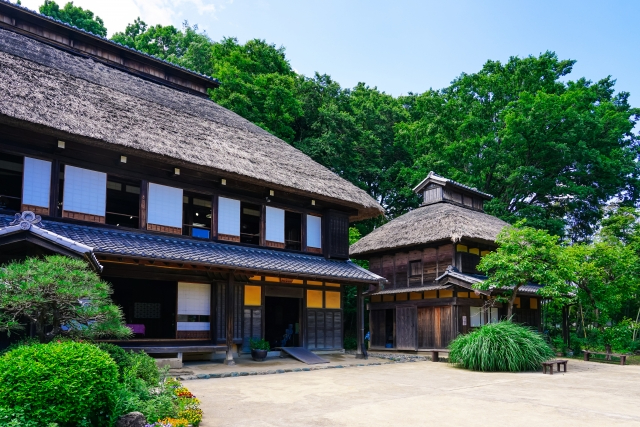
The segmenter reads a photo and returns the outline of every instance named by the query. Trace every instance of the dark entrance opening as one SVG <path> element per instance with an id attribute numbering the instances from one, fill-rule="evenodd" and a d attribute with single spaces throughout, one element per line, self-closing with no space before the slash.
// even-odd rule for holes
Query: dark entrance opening
<path id="1" fill-rule="evenodd" d="M 115 304 L 121 306 L 125 317 L 125 323 L 132 326 L 136 339 L 176 339 L 177 286 L 176 282 L 148 280 L 113 278 L 105 278 L 113 287 L 113 293 L 112 298 Z"/>
<path id="2" fill-rule="evenodd" d="M 298 298 L 278 297 L 265 296 L 265 339 L 270 343 L 271 347 L 296 347 L 300 346 L 299 334 L 300 328 L 299 324 L 300 320 L 300 305 L 302 300 Z"/>

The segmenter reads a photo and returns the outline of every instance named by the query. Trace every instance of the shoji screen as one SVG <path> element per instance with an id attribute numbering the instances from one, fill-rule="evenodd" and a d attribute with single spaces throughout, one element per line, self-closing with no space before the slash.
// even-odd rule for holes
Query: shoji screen
<path id="1" fill-rule="evenodd" d="M 178 313 L 177 331 L 210 331 L 211 297 L 211 285 L 206 283 L 196 283 L 178 282 Z M 182 338 L 200 338 L 197 336 L 188 337 L 183 334 Z"/>
<path id="2" fill-rule="evenodd" d="M 218 202 L 218 237 L 223 240 L 240 241 L 240 201 L 223 197 L 219 197 Z"/>
<path id="3" fill-rule="evenodd" d="M 106 181 L 107 175 L 104 173 L 66 165 L 64 173 L 63 216 L 72 218 L 105 223 L 106 200 Z"/>
<path id="4" fill-rule="evenodd" d="M 321 217 L 311 215 L 307 215 L 307 244 L 308 248 L 312 248 L 321 249 L 322 247 L 321 228 L 321 224 L 322 220 Z"/>
<path id="5" fill-rule="evenodd" d="M 266 207 L 266 242 L 267 246 L 283 248 L 285 247 L 285 233 L 284 229 L 285 219 L 285 210 L 271 207 Z"/>
<path id="6" fill-rule="evenodd" d="M 183 197 L 183 193 L 182 189 L 175 188 L 157 184 L 149 183 L 147 228 L 151 230 L 169 232 L 176 234 L 182 234 L 182 229 Z"/>
<path id="7" fill-rule="evenodd" d="M 37 214 L 49 215 L 49 205 L 51 173 L 51 162 L 42 160 L 25 157 L 24 162 L 23 179 L 22 210 L 29 210 L 33 211 Z"/>

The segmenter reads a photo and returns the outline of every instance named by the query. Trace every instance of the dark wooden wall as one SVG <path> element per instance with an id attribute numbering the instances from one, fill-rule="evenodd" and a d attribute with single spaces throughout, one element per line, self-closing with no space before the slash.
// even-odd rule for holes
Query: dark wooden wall
<path id="1" fill-rule="evenodd" d="M 453 244 L 450 243 L 437 246 L 407 251 L 394 252 L 371 257 L 369 261 L 369 270 L 386 278 L 389 282 L 386 288 L 398 289 L 403 288 L 408 288 L 433 283 L 438 276 L 444 273 L 447 267 L 454 264 L 454 248 Z M 422 274 L 417 276 L 411 276 L 410 265 L 411 261 L 421 261 L 422 265 Z"/>
<path id="2" fill-rule="evenodd" d="M 347 214 L 334 210 L 327 210 L 323 212 L 323 231 L 324 235 L 323 240 L 324 247 L 323 251 L 326 258 L 345 259 L 349 259 L 349 218 Z"/>
<path id="3" fill-rule="evenodd" d="M 306 335 L 307 339 L 307 348 L 310 350 L 330 350 L 342 348 L 342 310 L 316 309 L 307 309 Z"/>

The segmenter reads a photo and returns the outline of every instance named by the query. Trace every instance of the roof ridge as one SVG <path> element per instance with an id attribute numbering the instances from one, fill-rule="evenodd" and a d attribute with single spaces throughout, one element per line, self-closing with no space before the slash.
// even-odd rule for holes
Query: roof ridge
<path id="1" fill-rule="evenodd" d="M 13 3 L 9 0 L 0 0 L 2 2 L 21 9 L 26 12 L 30 13 L 57 23 L 72 29 L 100 39 L 111 44 L 111 45 L 120 47 L 136 53 L 153 59 L 182 70 L 207 79 L 215 83 L 219 83 L 218 79 L 198 72 L 158 57 L 154 55 L 146 53 L 114 41 L 107 38 L 91 32 L 47 15 L 42 14 L 18 3 Z"/>

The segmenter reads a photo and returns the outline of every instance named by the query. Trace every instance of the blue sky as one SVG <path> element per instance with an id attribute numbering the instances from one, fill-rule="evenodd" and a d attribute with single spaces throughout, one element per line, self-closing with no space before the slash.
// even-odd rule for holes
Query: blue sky
<path id="1" fill-rule="evenodd" d="M 547 50 L 555 51 L 561 59 L 577 59 L 571 79 L 584 76 L 594 81 L 610 75 L 617 79 L 616 89 L 631 92 L 631 105 L 640 106 L 639 52 L 637 27 L 640 21 L 640 0 L 580 1 L 515 0 L 399 1 L 355 1 L 211 0 L 75 0 L 75 4 L 92 10 L 104 19 L 110 34 L 121 30 L 138 16 L 149 24 L 158 23 L 180 25 L 185 20 L 197 25 L 216 41 L 224 37 L 236 37 L 242 42 L 256 37 L 286 48 L 287 56 L 295 70 L 309 76 L 316 71 L 330 75 L 344 87 L 352 87 L 361 81 L 394 95 L 443 87 L 462 72 L 476 72 L 487 59 L 505 61 L 511 56 L 537 55 Z M 44 0 L 22 0 L 22 4 L 35 10 Z"/>

